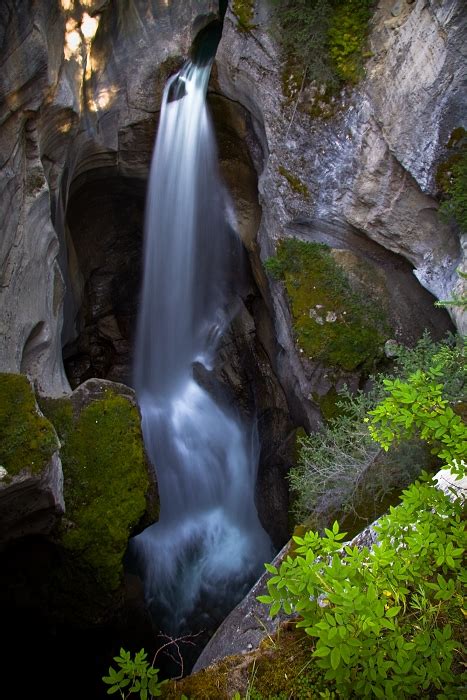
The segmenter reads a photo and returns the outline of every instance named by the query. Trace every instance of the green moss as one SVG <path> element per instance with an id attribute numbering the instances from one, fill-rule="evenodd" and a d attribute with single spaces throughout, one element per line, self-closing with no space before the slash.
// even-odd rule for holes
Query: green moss
<path id="1" fill-rule="evenodd" d="M 8 472 L 3 479 L 7 480 L 25 469 L 34 474 L 40 473 L 48 464 L 52 455 L 58 448 L 57 438 L 50 422 L 38 414 L 33 390 L 27 378 L 23 375 L 2 373 L 0 377 L 0 465 Z"/>
<path id="2" fill-rule="evenodd" d="M 182 680 L 169 682 L 163 689 L 162 697 L 168 700 L 179 700 L 183 695 L 194 700 L 231 700 L 237 691 L 242 698 L 248 697 L 252 700 L 287 700 L 291 698 L 302 700 L 319 697 L 319 693 L 326 690 L 326 683 L 320 670 L 311 659 L 313 643 L 307 634 L 286 623 L 281 627 L 277 633 L 264 639 L 258 650 L 247 655 L 227 657 L 218 663 Z"/>
<path id="3" fill-rule="evenodd" d="M 226 658 L 214 665 L 202 670 L 197 673 L 177 681 L 171 681 L 162 687 L 162 697 L 166 700 L 180 700 L 184 694 L 187 698 L 195 700 L 199 699 L 208 700 L 226 700 L 234 695 L 233 684 L 231 677 L 232 672 L 242 659 L 236 655 Z"/>
<path id="4" fill-rule="evenodd" d="M 333 385 L 324 395 L 320 395 L 316 392 L 313 393 L 312 397 L 315 402 L 319 405 L 323 418 L 328 422 L 332 420 L 342 413 L 342 411 L 337 404 L 343 400 L 341 398 Z"/>
<path id="5" fill-rule="evenodd" d="M 447 195 L 452 185 L 453 179 L 453 170 L 461 161 L 463 156 L 467 150 L 467 133 L 461 126 L 452 131 L 445 148 L 449 149 L 449 156 L 438 165 L 435 178 L 437 186 L 443 196 Z"/>
<path id="6" fill-rule="evenodd" d="M 334 259 L 328 247 L 322 244 L 302 242 L 296 239 L 287 239 L 279 243 L 274 264 L 266 260 L 266 269 L 274 268 L 274 275 L 283 280 L 290 301 L 294 330 L 298 345 L 305 357 L 323 362 L 327 366 L 350 371 L 360 368 L 366 370 L 372 369 L 376 360 L 382 356 L 384 342 L 389 331 L 385 320 L 380 311 L 362 294 L 353 290 L 344 272 Z"/>
<path id="7" fill-rule="evenodd" d="M 467 131 L 462 127 L 456 127 L 451 133 L 447 145 L 448 148 L 454 148 L 460 145 L 464 142 L 467 137 Z"/>
<path id="8" fill-rule="evenodd" d="M 255 28 L 253 21 L 254 16 L 255 0 L 233 0 L 232 11 L 236 17 L 238 22 L 237 27 L 241 32 L 248 32 Z"/>
<path id="9" fill-rule="evenodd" d="M 293 191 L 307 198 L 310 196 L 309 191 L 306 185 L 297 177 L 290 171 L 283 166 L 279 166 L 278 169 L 279 174 L 281 175 L 286 179 Z"/>
<path id="10" fill-rule="evenodd" d="M 63 546 L 74 558 L 79 557 L 79 565 L 90 570 L 96 583 L 105 590 L 112 591 L 119 587 L 123 570 L 122 561 L 131 532 L 146 510 L 146 495 L 149 489 L 149 481 L 143 447 L 138 410 L 126 399 L 106 390 L 104 398 L 95 400 L 75 416 L 70 399 L 49 399 L 42 402 L 43 410 L 55 424 L 62 443 L 61 456 L 64 474 L 64 492 L 66 511 L 66 523 L 62 527 L 60 536 Z"/>

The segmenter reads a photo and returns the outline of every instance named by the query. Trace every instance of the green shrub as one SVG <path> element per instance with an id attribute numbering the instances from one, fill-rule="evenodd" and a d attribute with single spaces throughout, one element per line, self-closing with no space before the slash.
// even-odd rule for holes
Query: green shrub
<path id="1" fill-rule="evenodd" d="M 168 681 L 159 681 L 158 678 L 159 669 L 153 667 L 147 660 L 147 654 L 142 648 L 132 659 L 130 652 L 122 648 L 119 655 L 114 658 L 119 668 L 117 671 L 113 667 L 109 667 L 109 675 L 102 678 L 104 684 L 111 685 L 106 694 L 113 694 L 119 691 L 121 697 L 125 699 L 133 695 L 138 695 L 141 700 L 161 696 L 162 692 L 161 687 Z"/>
<path id="2" fill-rule="evenodd" d="M 463 420 L 453 409 L 443 394 L 443 385 L 437 381 L 443 373 L 444 352 L 433 357 L 433 365 L 426 371 L 418 370 L 405 381 L 398 378 L 382 380 L 387 395 L 374 409 L 369 411 L 369 430 L 373 439 L 387 451 L 392 444 L 410 438 L 415 435 L 433 445 L 432 451 L 450 467 L 455 474 L 462 474 L 462 461 L 467 454 L 467 428 Z"/>
<path id="3" fill-rule="evenodd" d="M 363 74 L 363 60 L 365 56 L 365 47 L 372 4 L 372 0 L 275 0 L 276 10 L 273 18 L 272 31 L 280 43 L 286 66 L 286 75 L 296 75 L 297 91 L 303 76 L 309 81 L 315 81 L 320 84 L 337 86 L 344 82 L 356 83 Z"/>
<path id="4" fill-rule="evenodd" d="M 368 32 L 368 23 L 371 16 L 370 6 L 372 2 L 368 0 L 341 0 L 335 3 L 328 35 L 329 43 L 329 52 L 333 66 L 340 80 L 345 82 L 356 83 L 363 76 L 363 67 L 364 49 Z"/>
<path id="5" fill-rule="evenodd" d="M 300 437 L 297 463 L 290 471 L 289 478 L 293 494 L 293 512 L 298 523 L 308 519 L 317 524 L 339 514 L 354 513 L 360 518 L 375 519 L 384 499 L 406 487 L 425 469 L 435 464 L 435 458 L 430 457 L 426 446 L 415 433 L 407 435 L 386 451 L 371 438 L 367 415 L 385 396 L 387 375 L 380 374 L 371 378 L 373 387 L 370 392 L 351 394 L 345 390 L 341 391 L 337 405 L 343 413 L 335 417 L 318 433 Z M 416 372 L 429 373 L 435 364 L 441 384 L 442 400 L 456 407 L 458 398 L 464 395 L 467 382 L 467 368 L 462 340 L 451 336 L 444 341 L 435 343 L 426 332 L 414 348 L 396 345 L 392 379 L 400 382 Z"/>
<path id="6" fill-rule="evenodd" d="M 439 209 L 440 214 L 446 219 L 454 219 L 463 233 L 467 232 L 467 139 L 464 131 L 462 137 L 462 145 L 458 151 L 444 163 L 441 176 L 438 168 L 438 179 L 442 177 L 442 187 L 444 194 L 444 200 Z"/>
<path id="7" fill-rule="evenodd" d="M 321 537 L 315 531 L 293 539 L 297 545 L 294 558 L 288 556 L 279 569 L 267 563 L 266 568 L 272 575 L 268 582 L 268 595 L 259 597 L 260 601 L 271 606 L 272 616 L 282 608 L 287 614 L 295 612 L 301 615 L 298 624 L 317 642 L 313 654 L 326 679 L 333 682 L 338 693 L 344 697 L 404 698 L 422 694 L 442 698 L 458 698 L 467 679 L 460 664 L 456 663 L 455 652 L 461 652 L 464 609 L 463 592 L 467 577 L 463 562 L 467 538 L 463 521 L 463 503 L 461 499 L 448 497 L 425 476 L 403 492 L 401 503 L 380 520 L 376 527 L 378 543 L 373 549 L 341 546 L 344 536 L 337 523 Z M 436 383 L 452 360 L 453 350 L 442 348 L 432 358 L 431 366 L 427 371 L 417 370 L 404 381 L 399 378 L 383 380 L 384 397 L 368 415 L 370 434 L 385 450 L 398 441 L 419 434 L 455 474 L 465 477 L 466 465 L 467 427 L 449 405 L 442 384 Z"/>
<path id="8" fill-rule="evenodd" d="M 287 557 L 278 570 L 272 565 L 265 566 L 272 575 L 268 582 L 268 594 L 258 599 L 271 606 L 271 615 L 282 609 L 287 613 L 297 612 L 300 616 L 298 624 L 317 642 L 312 654 L 327 680 L 333 681 L 340 697 L 359 697 L 402 698 L 438 690 L 438 698 L 458 697 L 463 680 L 453 674 L 454 652 L 461 649 L 463 590 L 467 577 L 461 561 L 467 542 L 462 520 L 462 508 L 459 501 L 451 502 L 445 494 L 429 483 L 416 482 L 405 492 L 402 504 L 381 520 L 377 527 L 378 545 L 372 548 L 340 547 L 345 534 L 340 532 L 337 523 L 321 537 L 316 532 L 293 538 L 297 545 L 295 558 Z"/>

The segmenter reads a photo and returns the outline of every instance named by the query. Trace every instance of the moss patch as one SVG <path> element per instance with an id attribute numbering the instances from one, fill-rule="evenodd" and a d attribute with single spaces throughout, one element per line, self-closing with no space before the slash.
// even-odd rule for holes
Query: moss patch
<path id="1" fill-rule="evenodd" d="M 237 27 L 240 31 L 247 32 L 255 28 L 253 21 L 254 16 L 255 0 L 233 0 L 232 9 L 233 14 L 237 17 Z"/>
<path id="2" fill-rule="evenodd" d="M 467 133 L 463 127 L 458 127 L 452 131 L 445 147 L 450 151 L 448 157 L 438 165 L 436 173 L 436 183 L 443 195 L 447 195 L 453 183 L 453 167 L 456 167 L 461 161 L 467 150 Z"/>
<path id="3" fill-rule="evenodd" d="M 319 405 L 323 418 L 328 422 L 335 418 L 343 412 L 341 408 L 337 404 L 343 400 L 341 398 L 333 385 L 324 395 L 319 395 L 316 391 L 312 395 L 313 400 Z"/>
<path id="4" fill-rule="evenodd" d="M 243 698 L 248 690 L 250 700 L 286 700 L 290 698 L 305 699 L 318 697 L 320 692 L 326 691 L 326 683 L 320 670 L 311 659 L 313 643 L 310 637 L 286 622 L 275 635 L 264 639 L 259 649 L 246 655 L 227 657 L 218 663 L 180 681 L 170 681 L 163 689 L 163 699 L 178 700 L 184 695 L 191 700 L 230 700 L 238 691 Z"/>
<path id="5" fill-rule="evenodd" d="M 24 375 L 1 373 L 0 378 L 0 465 L 8 472 L 4 477 L 4 482 L 13 476 L 18 474 L 23 470 L 27 470 L 33 474 L 39 474 L 48 464 L 53 454 L 58 448 L 57 438 L 50 422 L 38 414 L 34 393 L 28 380 Z"/>
<path id="6" fill-rule="evenodd" d="M 67 552 L 79 558 L 80 565 L 90 570 L 97 585 L 108 591 L 115 591 L 120 584 L 123 571 L 122 561 L 131 532 L 146 511 L 146 495 L 150 487 L 143 447 L 138 409 L 128 400 L 106 389 L 103 398 L 94 401 L 75 414 L 70 399 L 41 399 L 41 408 L 54 424 L 62 442 L 61 456 L 64 474 L 64 494 L 66 509 L 66 520 L 61 529 L 60 539 Z"/>
<path id="7" fill-rule="evenodd" d="M 294 192 L 300 194 L 306 198 L 309 198 L 309 191 L 306 185 L 297 177 L 290 171 L 283 166 L 279 166 L 278 169 L 279 174 L 285 178 Z"/>
<path id="8" fill-rule="evenodd" d="M 385 318 L 369 299 L 352 288 L 346 275 L 334 259 L 328 247 L 322 244 L 302 242 L 296 239 L 286 239 L 279 243 L 275 257 L 266 261 L 265 266 L 272 275 L 284 282 L 290 302 L 294 329 L 298 346 L 307 358 L 322 362 L 328 366 L 350 371 L 358 368 L 367 371 L 373 369 L 376 360 L 383 356 L 383 346 L 389 332 Z"/>

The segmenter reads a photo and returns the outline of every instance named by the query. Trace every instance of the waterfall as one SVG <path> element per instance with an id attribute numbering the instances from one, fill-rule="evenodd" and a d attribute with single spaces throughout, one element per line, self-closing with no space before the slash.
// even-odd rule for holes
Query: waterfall
<path id="1" fill-rule="evenodd" d="M 232 282 L 238 271 L 232 270 L 233 251 L 241 244 L 227 219 L 228 199 L 218 171 L 216 144 L 206 105 L 206 94 L 212 60 L 199 66 L 189 62 L 166 84 L 150 175 L 145 224 L 144 276 L 138 328 L 135 367 L 135 385 L 142 414 L 145 447 L 156 470 L 161 502 L 160 520 L 132 540 L 132 550 L 142 572 L 147 600 L 160 628 L 168 633 L 217 624 L 238 601 L 261 572 L 263 563 L 271 558 L 271 544 L 257 517 L 254 495 L 259 449 L 255 427 L 246 425 L 197 383 L 192 373 L 196 362 L 212 370 L 218 342 L 231 318 Z"/>

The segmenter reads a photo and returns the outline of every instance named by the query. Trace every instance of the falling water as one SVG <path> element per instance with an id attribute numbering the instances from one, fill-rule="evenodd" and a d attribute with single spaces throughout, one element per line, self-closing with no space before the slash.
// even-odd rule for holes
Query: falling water
<path id="1" fill-rule="evenodd" d="M 271 555 L 270 542 L 259 521 L 253 499 L 259 450 L 256 432 L 215 400 L 193 378 L 193 368 L 197 363 L 212 370 L 217 344 L 228 323 L 232 277 L 232 251 L 239 242 L 227 220 L 227 197 L 218 173 L 216 147 L 205 99 L 211 64 L 198 65 L 188 62 L 165 88 L 150 177 L 145 227 L 144 279 L 136 350 L 135 383 L 142 414 L 145 445 L 157 472 L 161 506 L 160 520 L 133 540 L 133 551 L 141 566 L 147 600 L 162 629 L 170 634 L 219 621 L 246 591 Z"/>

